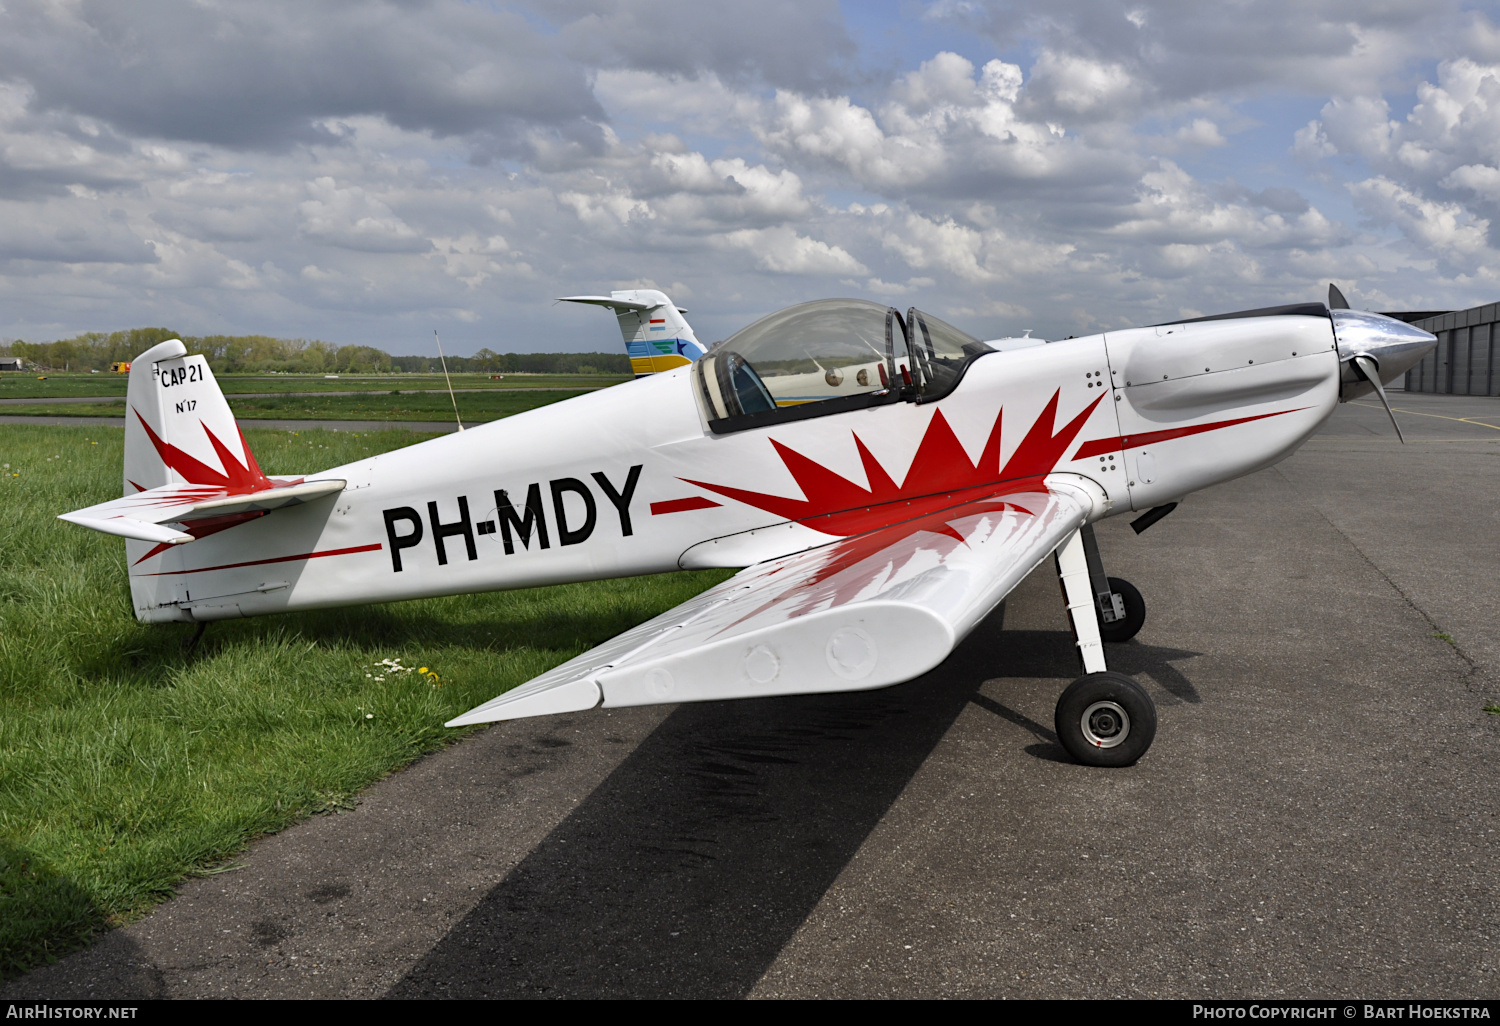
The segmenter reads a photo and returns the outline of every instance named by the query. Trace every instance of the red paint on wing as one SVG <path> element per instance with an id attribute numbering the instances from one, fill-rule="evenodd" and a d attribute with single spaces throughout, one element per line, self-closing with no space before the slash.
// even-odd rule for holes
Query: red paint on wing
<path id="1" fill-rule="evenodd" d="M 953 526 L 955 521 L 985 514 L 1002 514 L 1009 510 L 1028 517 L 1036 514 L 1010 499 L 1031 495 L 1029 483 L 1027 489 L 1019 492 L 1009 491 L 928 513 L 910 520 L 832 543 L 819 551 L 822 560 L 793 591 L 773 597 L 724 627 L 719 633 L 746 622 L 773 607 L 785 603 L 784 615 L 789 619 L 854 600 L 874 577 L 898 574 L 905 567 L 894 560 L 887 566 L 871 573 L 848 575 L 842 573 L 913 535 L 924 532 L 938 536 L 927 548 L 936 550 L 944 557 L 958 546 L 967 544 L 962 534 Z M 918 551 L 913 551 L 906 559 L 918 558 Z M 1031 496 L 1045 502 L 1045 494 Z"/>

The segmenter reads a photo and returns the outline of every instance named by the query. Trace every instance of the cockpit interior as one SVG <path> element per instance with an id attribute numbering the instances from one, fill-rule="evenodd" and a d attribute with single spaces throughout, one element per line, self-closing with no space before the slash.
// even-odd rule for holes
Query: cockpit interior
<path id="1" fill-rule="evenodd" d="M 696 364 L 697 385 L 713 432 L 723 433 L 892 402 L 929 402 L 943 397 L 955 388 L 970 362 L 995 349 L 965 332 L 913 306 L 904 316 L 894 308 L 858 299 L 829 299 L 795 305 L 762 318 L 712 347 Z"/>

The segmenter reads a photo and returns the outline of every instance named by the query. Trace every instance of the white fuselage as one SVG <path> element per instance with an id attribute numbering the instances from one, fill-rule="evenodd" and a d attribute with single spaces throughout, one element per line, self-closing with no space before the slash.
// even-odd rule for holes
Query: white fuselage
<path id="1" fill-rule="evenodd" d="M 348 481 L 342 493 L 275 513 L 155 555 L 130 568 L 136 615 L 145 620 L 203 620 L 717 566 L 744 566 L 904 518 L 914 499 L 982 484 L 985 449 L 998 432 L 999 466 L 1014 474 L 1072 473 L 1092 479 L 1108 494 L 1111 513 L 1150 508 L 1273 463 L 1289 454 L 1325 420 L 1339 399 L 1340 365 L 1329 320 L 1286 315 L 1137 329 L 989 354 L 974 361 L 955 391 L 933 404 L 902 402 L 720 435 L 709 429 L 690 366 L 662 373 L 316 474 Z M 901 491 L 899 499 L 861 502 L 879 491 L 855 438 Z M 1081 416 L 1065 446 L 1045 445 Z M 760 494 L 761 505 L 707 486 Z M 132 562 L 150 549 L 146 542 L 129 542 Z"/>

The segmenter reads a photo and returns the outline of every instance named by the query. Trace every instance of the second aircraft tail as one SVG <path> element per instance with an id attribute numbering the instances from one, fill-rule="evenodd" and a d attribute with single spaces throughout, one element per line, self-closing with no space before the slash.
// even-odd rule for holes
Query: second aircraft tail
<path id="1" fill-rule="evenodd" d="M 560 301 L 600 306 L 611 310 L 616 316 L 634 373 L 638 377 L 661 372 L 692 363 L 706 351 L 683 316 L 687 311 L 675 306 L 665 294 L 656 290 L 614 290 L 609 296 L 582 296 L 560 297 Z"/>

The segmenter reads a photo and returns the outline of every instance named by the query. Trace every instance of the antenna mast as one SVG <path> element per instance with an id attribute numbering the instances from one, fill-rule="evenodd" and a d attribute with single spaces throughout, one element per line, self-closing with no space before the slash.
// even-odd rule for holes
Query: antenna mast
<path id="1" fill-rule="evenodd" d="M 451 383 L 437 330 L 434 328 L 434 336 L 445 378 L 445 382 L 450 395 L 450 401 L 452 402 L 459 431 L 463 432 L 464 428 L 460 417 Z"/>

